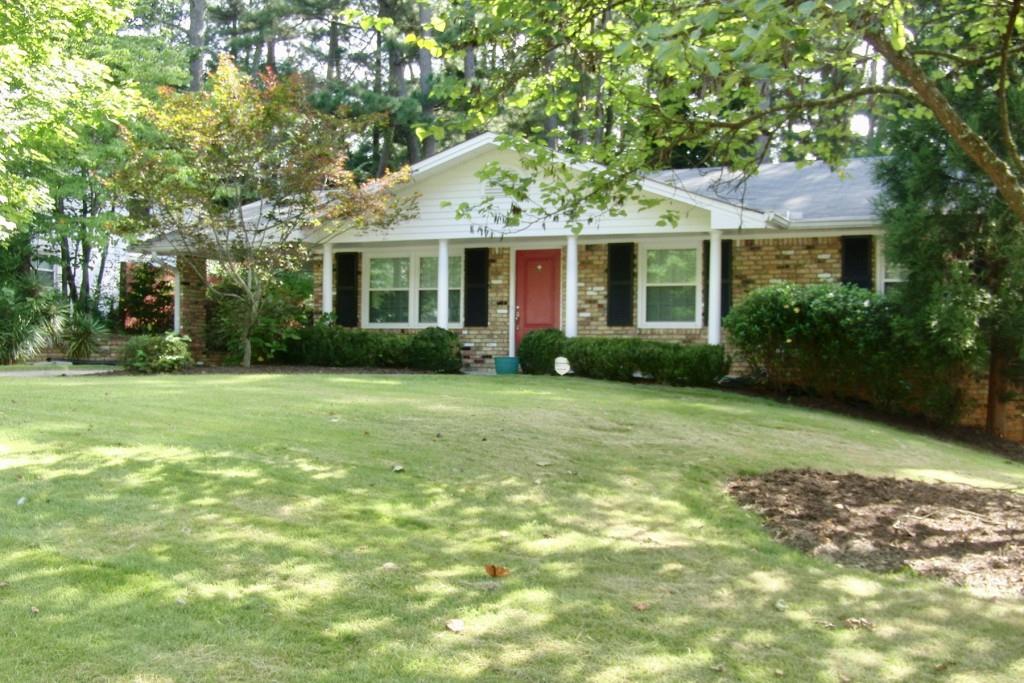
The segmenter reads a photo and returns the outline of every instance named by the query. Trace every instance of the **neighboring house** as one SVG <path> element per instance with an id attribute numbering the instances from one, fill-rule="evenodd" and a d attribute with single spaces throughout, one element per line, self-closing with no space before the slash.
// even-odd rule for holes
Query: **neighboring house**
<path id="1" fill-rule="evenodd" d="M 101 305 L 116 302 L 118 298 L 121 275 L 121 264 L 134 262 L 140 259 L 139 255 L 130 252 L 125 241 L 114 236 L 110 242 L 103 270 L 103 276 L 98 289 L 94 294 L 99 296 Z M 48 243 L 40 241 L 33 245 L 35 256 L 32 260 L 32 267 L 37 281 L 43 286 L 61 290 L 63 278 L 59 254 L 56 248 Z M 102 260 L 102 250 L 98 248 L 91 253 L 89 267 L 91 284 L 95 287 L 97 274 Z M 77 281 L 81 277 L 76 266 L 75 275 Z"/>
<path id="2" fill-rule="evenodd" d="M 593 227 L 576 236 L 563 227 L 527 225 L 503 236 L 479 230 L 487 218 L 455 219 L 456 205 L 477 203 L 494 190 L 475 175 L 487 163 L 497 161 L 507 168 L 521 168 L 514 152 L 501 149 L 489 133 L 471 139 L 413 166 L 411 181 L 399 191 L 418 193 L 419 214 L 384 232 L 323 231 L 306 237 L 317 256 L 314 262 L 317 307 L 335 315 L 340 325 L 403 332 L 439 324 L 459 334 L 468 366 L 491 368 L 495 356 L 512 355 L 523 335 L 536 328 L 559 327 L 569 335 L 611 335 L 722 343 L 721 319 L 732 304 L 754 288 L 775 282 L 850 282 L 881 291 L 897 282 L 898 273 L 884 264 L 881 227 L 872 208 L 877 189 L 872 180 L 871 160 L 852 160 L 842 177 L 819 162 L 800 168 L 793 164 L 769 164 L 743 185 L 716 169 L 657 172 L 642 182 L 643 194 L 663 201 L 662 205 L 645 209 L 635 202 L 620 216 L 599 216 Z M 182 268 L 175 318 L 201 354 L 204 336 L 202 281 Z M 666 208 L 676 209 L 681 219 L 676 227 L 658 227 L 658 218 Z"/>

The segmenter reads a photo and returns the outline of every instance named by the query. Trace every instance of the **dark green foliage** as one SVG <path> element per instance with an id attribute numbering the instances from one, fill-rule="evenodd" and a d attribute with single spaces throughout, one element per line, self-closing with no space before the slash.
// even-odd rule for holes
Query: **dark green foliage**
<path id="1" fill-rule="evenodd" d="M 316 323 L 298 330 L 295 338 L 288 341 L 282 360 L 290 364 L 333 367 L 411 368 L 421 370 L 449 373 L 458 372 L 463 366 L 457 336 L 452 332 L 435 327 L 422 330 L 414 335 L 343 327 L 336 325 L 331 317 L 326 316 Z"/>
<path id="2" fill-rule="evenodd" d="M 264 291 L 260 313 L 250 332 L 253 362 L 262 363 L 269 362 L 284 352 L 289 341 L 295 339 L 308 317 L 308 306 L 312 293 L 312 275 L 308 271 L 280 272 Z M 246 321 L 245 310 L 247 303 L 235 286 L 225 283 L 211 287 L 208 313 L 207 344 L 210 349 L 227 352 L 229 359 L 237 361 L 244 356 L 242 328 Z"/>
<path id="3" fill-rule="evenodd" d="M 701 344 L 683 344 L 631 338 L 590 338 L 583 337 L 566 340 L 565 351 L 575 374 L 580 376 L 618 381 L 630 381 L 637 378 L 678 386 L 713 386 L 728 372 L 730 361 L 722 346 Z"/>
<path id="4" fill-rule="evenodd" d="M 368 367 L 397 368 L 409 366 L 409 349 L 413 336 L 397 333 L 379 332 L 336 326 L 332 317 L 325 316 L 316 323 L 299 329 L 295 338 L 288 341 L 281 360 L 290 364 L 331 367 Z"/>
<path id="5" fill-rule="evenodd" d="M 192 365 L 192 358 L 189 348 L 189 338 L 171 333 L 161 335 L 144 335 L 134 336 L 129 339 L 123 351 L 123 362 L 126 368 L 135 372 L 146 373 L 173 372 Z"/>
<path id="6" fill-rule="evenodd" d="M 54 292 L 41 292 L 31 297 L 26 297 L 23 292 L 12 286 L 6 286 L 0 283 L 0 364 L 9 364 L 35 356 L 49 345 L 59 341 L 67 319 L 66 303 Z"/>
<path id="7" fill-rule="evenodd" d="M 62 345 L 69 359 L 76 360 L 84 360 L 94 356 L 109 333 L 107 326 L 99 317 L 89 311 L 76 311 L 71 316 L 63 330 Z"/>
<path id="8" fill-rule="evenodd" d="M 522 371 L 528 374 L 554 374 L 554 359 L 565 354 L 566 337 L 560 329 L 544 329 L 530 332 L 523 337 L 517 353 Z"/>
<path id="9" fill-rule="evenodd" d="M 131 333 L 162 333 L 168 331 L 173 327 L 174 303 L 173 284 L 166 279 L 164 270 L 149 264 L 132 264 L 124 269 L 121 282 L 120 313 L 124 330 Z"/>
<path id="10" fill-rule="evenodd" d="M 431 327 L 420 331 L 414 336 L 409 349 L 409 358 L 410 364 L 414 369 L 444 373 L 456 373 L 460 371 L 462 366 L 462 358 L 458 338 L 456 334 L 448 330 L 437 327 Z"/>
<path id="11" fill-rule="evenodd" d="M 858 287 L 846 285 L 809 285 L 781 284 L 761 288 L 747 295 L 726 317 L 724 324 L 731 342 L 756 376 L 775 388 L 794 387 L 825 397 L 864 400 L 889 411 L 919 413 L 936 420 L 949 421 L 955 417 L 960 402 L 958 377 L 962 367 L 944 352 L 926 329 L 899 315 L 895 302 Z"/>

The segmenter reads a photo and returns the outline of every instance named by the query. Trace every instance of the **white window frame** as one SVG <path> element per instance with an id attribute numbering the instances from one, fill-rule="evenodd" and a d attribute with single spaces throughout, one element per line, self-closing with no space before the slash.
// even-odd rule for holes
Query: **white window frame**
<path id="1" fill-rule="evenodd" d="M 889 264 L 885 256 L 884 239 L 880 236 L 876 236 L 875 241 L 876 253 L 875 251 L 876 272 L 875 276 L 876 288 L 876 292 L 880 294 L 885 294 L 889 284 L 901 284 L 906 282 L 906 278 L 889 277 Z"/>
<path id="2" fill-rule="evenodd" d="M 703 323 L 703 245 L 700 239 L 644 242 L 638 242 L 638 257 L 637 270 L 638 274 L 637 309 L 638 328 L 649 329 L 703 329 Z M 695 305 L 695 321 L 671 322 L 657 321 L 651 322 L 646 321 L 647 280 L 647 255 L 649 251 L 668 250 L 680 250 L 678 249 L 695 250 L 696 254 Z"/>
<path id="3" fill-rule="evenodd" d="M 461 328 L 463 323 L 465 265 L 463 250 L 457 250 L 449 249 L 448 259 L 459 258 L 461 265 L 459 283 L 458 288 L 454 288 L 449 285 L 449 292 L 455 289 L 460 292 L 458 316 L 457 321 L 448 321 L 448 326 Z M 414 289 L 416 302 L 416 319 L 418 322 L 420 315 L 419 307 L 420 291 L 432 291 L 437 292 L 437 284 L 435 280 L 434 286 L 425 288 L 420 285 L 419 280 L 420 271 L 417 270 L 417 281 Z M 425 257 L 439 258 L 436 252 L 431 254 L 421 254 L 415 258 L 417 269 L 421 268 L 421 259 Z M 438 326 L 438 321 L 432 323 L 417 323 L 423 327 Z M 448 312 L 450 318 L 451 310 Z"/>
<path id="4" fill-rule="evenodd" d="M 31 258 L 31 266 L 33 270 L 33 275 L 36 281 L 39 282 L 38 277 L 40 273 L 49 273 L 50 277 L 50 282 L 47 286 L 54 289 L 58 288 L 57 276 L 59 269 L 56 263 L 49 262 L 42 258 Z"/>
<path id="5" fill-rule="evenodd" d="M 438 248 L 416 247 L 414 248 L 394 248 L 363 250 L 360 256 L 360 319 L 361 327 L 367 329 L 423 329 L 437 326 L 437 323 L 419 323 L 419 288 L 420 258 L 425 257 L 438 257 Z M 409 299 L 409 321 L 396 323 L 370 323 L 369 287 L 370 261 L 374 258 L 410 258 L 409 285 L 407 292 Z M 458 321 L 448 323 L 448 329 L 459 329 L 463 328 L 465 300 L 465 262 L 464 247 L 450 247 L 448 257 L 461 257 L 463 265 L 460 274 L 460 285 L 459 289 L 462 293 L 458 315 Z"/>

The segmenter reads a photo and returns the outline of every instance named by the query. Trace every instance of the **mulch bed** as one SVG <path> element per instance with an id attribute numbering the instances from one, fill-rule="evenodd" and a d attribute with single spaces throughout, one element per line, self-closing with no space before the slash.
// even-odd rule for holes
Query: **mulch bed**
<path id="1" fill-rule="evenodd" d="M 782 470 L 733 480 L 726 488 L 744 507 L 758 512 L 779 541 L 814 555 L 827 557 L 841 564 L 879 571 L 892 571 L 905 568 L 987 596 L 1024 598 L 1024 496 L 1004 491 L 949 484 L 936 484 L 893 478 L 874 478 L 857 475 L 807 470 Z"/>

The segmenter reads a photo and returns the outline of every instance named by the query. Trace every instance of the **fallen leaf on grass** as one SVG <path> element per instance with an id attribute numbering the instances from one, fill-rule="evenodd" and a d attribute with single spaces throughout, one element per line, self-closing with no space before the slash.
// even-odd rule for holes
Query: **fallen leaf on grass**
<path id="1" fill-rule="evenodd" d="M 834 623 L 830 621 L 826 620 L 816 620 L 815 623 L 825 629 L 832 630 L 836 628 Z"/>
<path id="2" fill-rule="evenodd" d="M 9 582 L 5 581 L 0 581 L 0 588 L 5 588 L 9 586 Z"/>
<path id="3" fill-rule="evenodd" d="M 400 473 L 405 471 L 405 467 L 399 464 L 395 464 L 392 468 L 392 472 L 396 473 Z"/>
<path id="4" fill-rule="evenodd" d="M 774 603 L 774 608 L 778 611 L 785 611 L 788 609 L 788 605 L 785 601 L 780 599 Z"/>
<path id="5" fill-rule="evenodd" d="M 546 461 L 539 461 L 535 463 L 538 467 L 548 467 L 553 463 Z"/>
<path id="6" fill-rule="evenodd" d="M 641 612 L 646 611 L 650 608 L 650 604 L 645 602 L 638 602 L 633 604 L 633 610 Z"/>
<path id="7" fill-rule="evenodd" d="M 725 667 L 721 664 L 712 664 L 709 668 L 713 671 L 718 672 L 720 673 L 724 671 Z"/>
<path id="8" fill-rule="evenodd" d="M 776 677 L 784 677 L 784 671 L 780 669 L 775 669 L 774 673 Z"/>
<path id="9" fill-rule="evenodd" d="M 508 568 L 500 565 L 491 564 L 487 564 L 483 566 L 488 575 L 494 578 L 501 578 L 509 575 L 510 571 Z"/>
<path id="10" fill-rule="evenodd" d="M 875 626 L 871 621 L 865 618 L 855 617 L 844 619 L 844 624 L 848 629 L 857 630 L 873 630 Z"/>
<path id="11" fill-rule="evenodd" d="M 38 607 L 33 606 L 31 607 L 30 608 L 30 613 L 33 615 L 38 615 L 40 611 Z"/>
<path id="12" fill-rule="evenodd" d="M 386 562 L 379 567 L 383 571 L 394 571 L 398 569 L 398 565 L 392 562 Z"/>
<path id="13" fill-rule="evenodd" d="M 452 619 L 447 621 L 445 625 L 447 630 L 455 633 L 459 633 L 463 632 L 465 627 L 463 619 Z"/>

